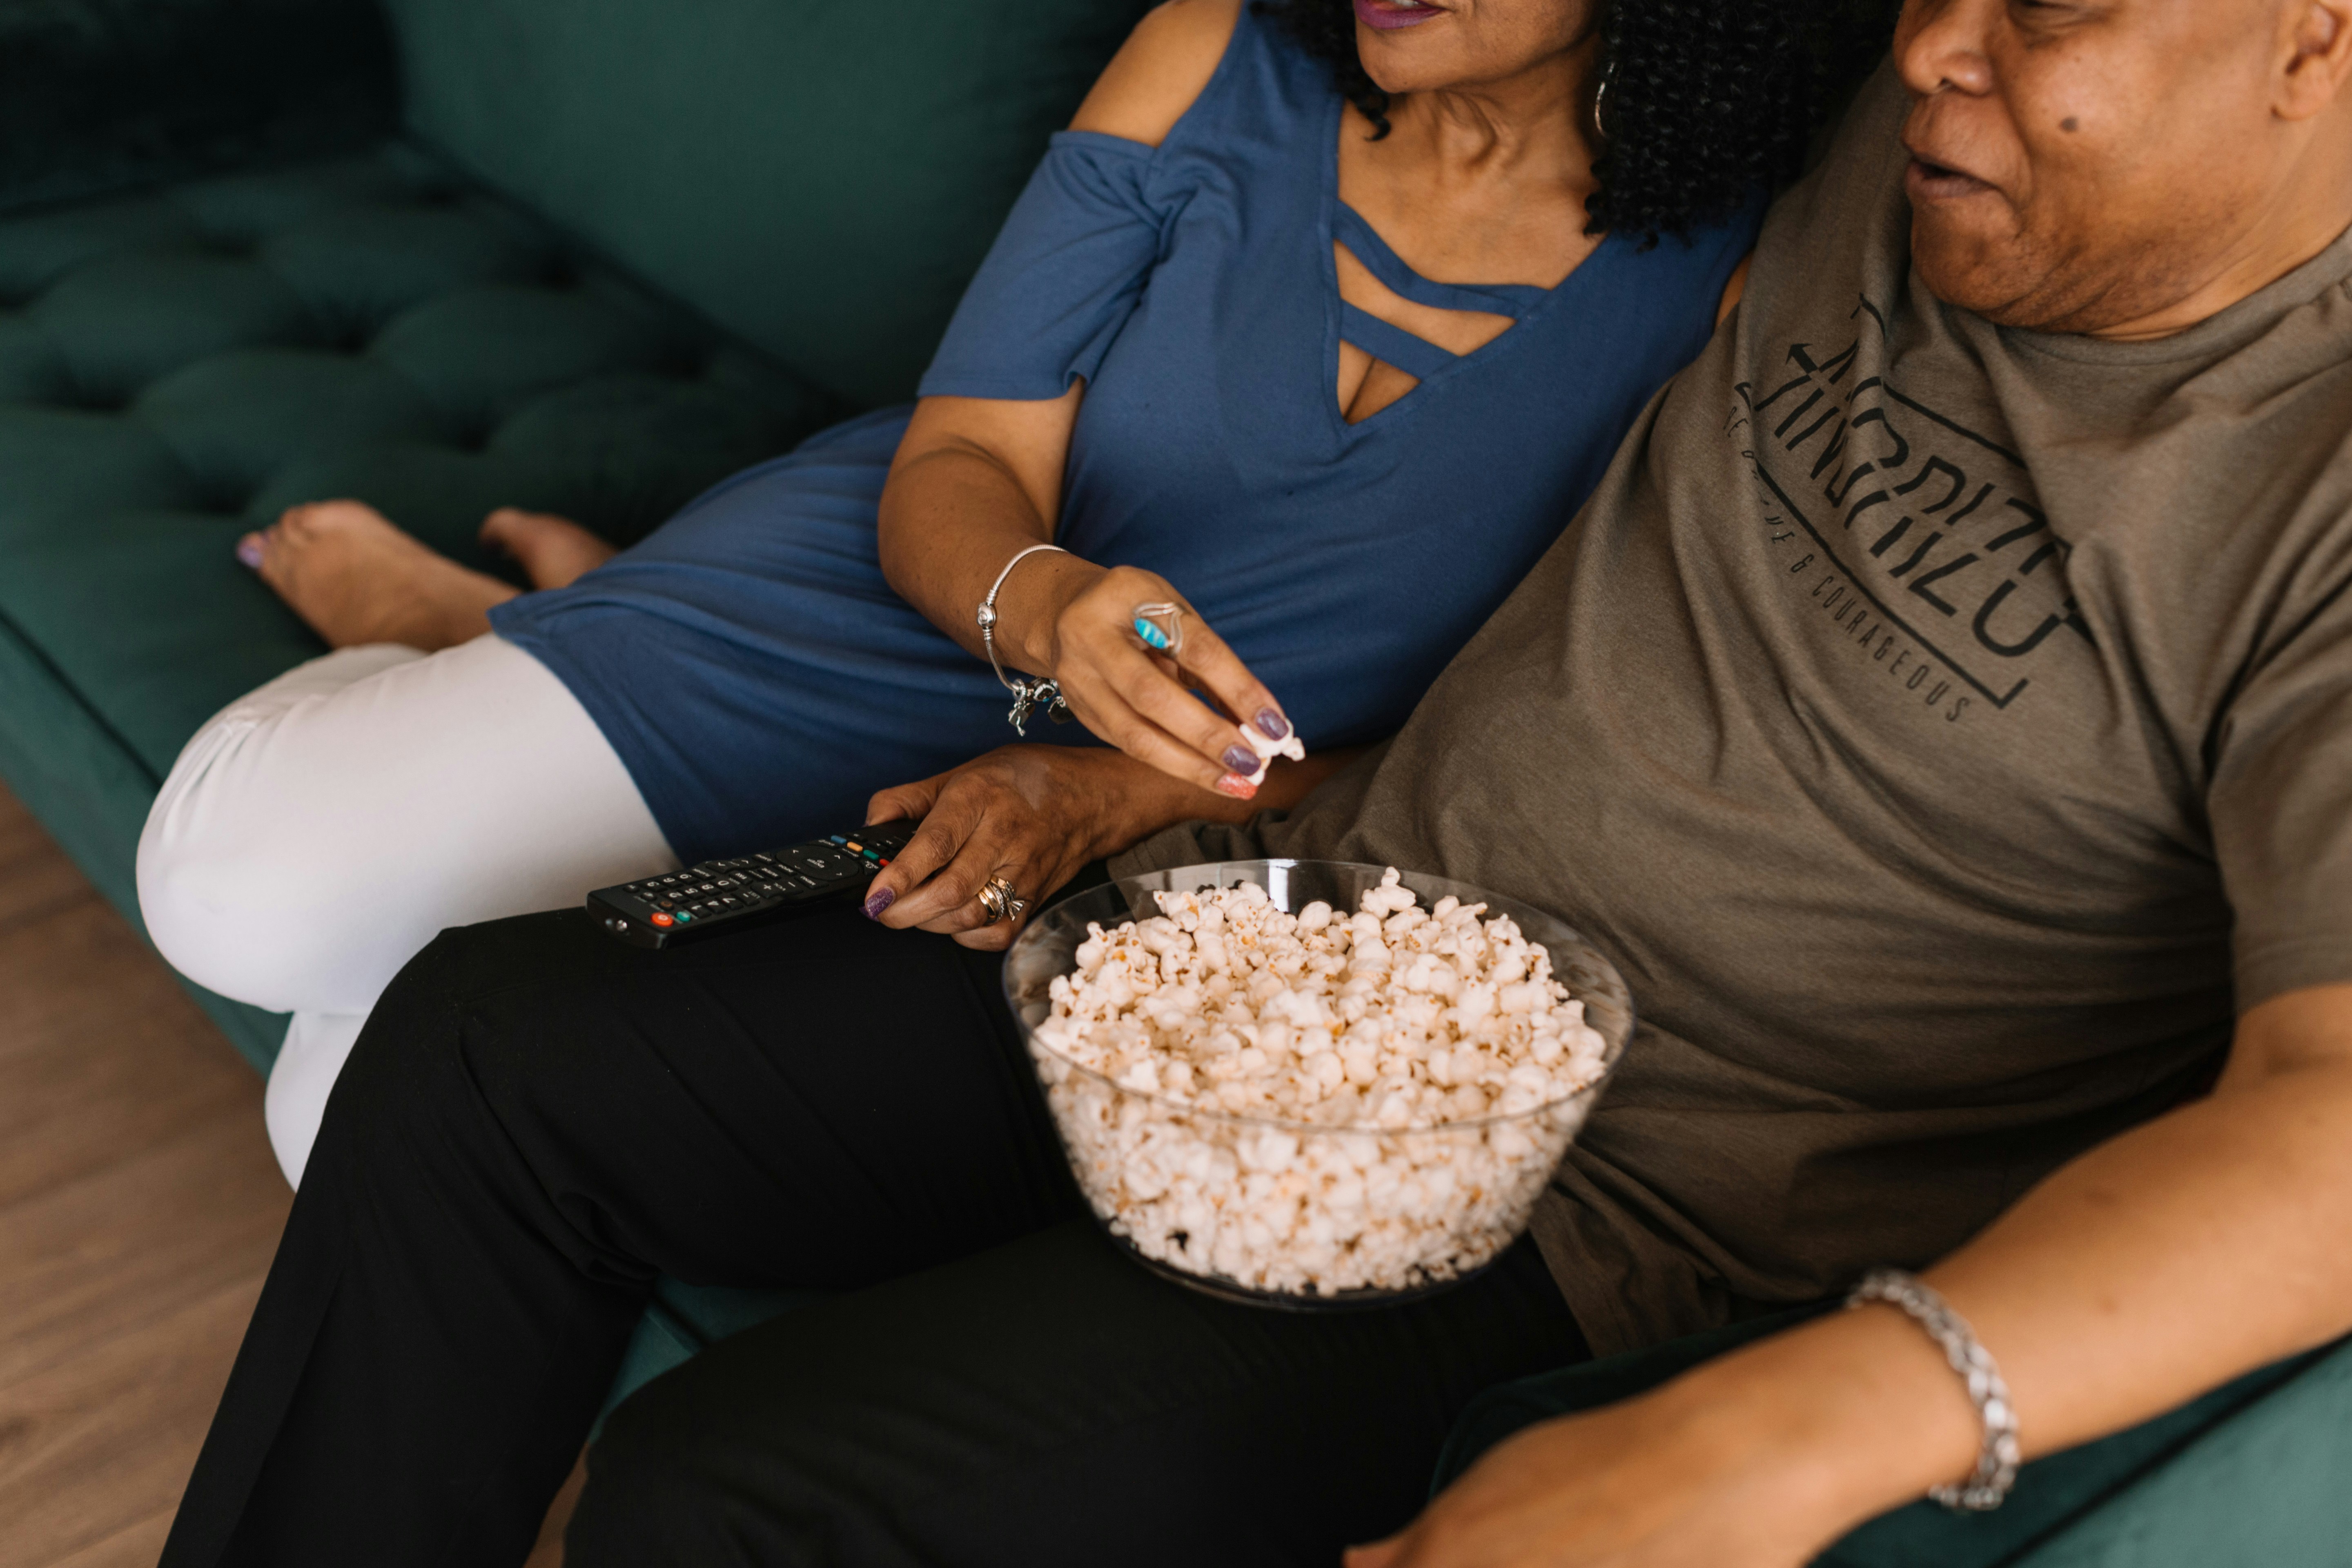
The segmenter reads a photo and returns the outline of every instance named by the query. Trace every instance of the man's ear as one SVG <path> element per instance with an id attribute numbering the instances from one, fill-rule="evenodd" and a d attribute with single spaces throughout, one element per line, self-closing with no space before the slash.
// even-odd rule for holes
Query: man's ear
<path id="1" fill-rule="evenodd" d="M 2274 109 L 2282 119 L 2292 121 L 2310 120 L 2336 101 L 2352 75 L 2352 0 L 2291 0 L 2283 7 L 2281 48 L 2282 67 Z"/>

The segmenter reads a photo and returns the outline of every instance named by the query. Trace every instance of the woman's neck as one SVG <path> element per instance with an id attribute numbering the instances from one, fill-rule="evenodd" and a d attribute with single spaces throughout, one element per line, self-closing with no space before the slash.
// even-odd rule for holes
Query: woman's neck
<path id="1" fill-rule="evenodd" d="M 1416 163 L 1438 185 L 1454 187 L 1498 182 L 1523 188 L 1528 184 L 1567 189 L 1580 198 L 1593 189 L 1591 166 L 1598 151 L 1591 129 L 1601 40 L 1596 33 L 1570 51 L 1501 80 L 1408 93 L 1390 111 L 1391 132 L 1379 148 L 1382 162 Z"/>

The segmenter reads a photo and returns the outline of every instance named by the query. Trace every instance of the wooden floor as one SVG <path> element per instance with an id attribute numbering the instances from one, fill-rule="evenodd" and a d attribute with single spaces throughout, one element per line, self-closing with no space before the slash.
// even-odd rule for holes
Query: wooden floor
<path id="1" fill-rule="evenodd" d="M 291 1201 L 262 1131 L 261 1083 L 125 922 L 98 896 L 14 799 L 0 790 L 0 1564 L 9 1568 L 143 1568 L 154 1564 Z M 566 1489 L 530 1568 L 556 1568 Z"/>

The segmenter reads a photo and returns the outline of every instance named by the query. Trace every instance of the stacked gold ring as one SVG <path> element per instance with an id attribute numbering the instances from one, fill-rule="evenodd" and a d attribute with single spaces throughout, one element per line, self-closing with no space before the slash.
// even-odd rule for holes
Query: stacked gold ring
<path id="1" fill-rule="evenodd" d="M 976 897 L 989 914 L 989 923 L 992 924 L 1009 919 L 1017 921 L 1025 913 L 1028 905 L 1011 883 L 1001 878 L 992 878 Z"/>

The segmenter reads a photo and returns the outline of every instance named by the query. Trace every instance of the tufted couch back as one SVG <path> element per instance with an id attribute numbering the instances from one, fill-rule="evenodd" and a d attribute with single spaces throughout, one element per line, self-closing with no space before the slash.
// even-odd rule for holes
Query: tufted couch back
<path id="1" fill-rule="evenodd" d="M 226 702 L 321 649 L 313 635 L 234 560 L 233 541 L 292 502 L 349 495 L 373 503 L 435 546 L 496 571 L 471 542 L 487 510 L 506 503 L 564 512 L 625 543 L 723 475 L 780 452 L 845 408 L 904 396 L 1046 134 L 1066 117 L 1145 0 L 1030 0 L 987 13 L 944 0 L 864 0 L 826 9 L 768 0 L 0 0 L 0 772 L 110 897 L 135 918 L 131 855 L 155 787 L 190 732 Z M 274 1054 L 284 1022 L 209 995 L 202 1000 L 257 1063 Z"/>
<path id="2" fill-rule="evenodd" d="M 1147 0 L 1039 0 L 982 7 L 962 0 L 857 0 L 828 6 L 772 0 L 385 0 L 403 62 L 408 129 L 457 163 L 852 405 L 870 405 L 908 396 L 957 298 L 1051 129 L 1072 107 Z"/>

